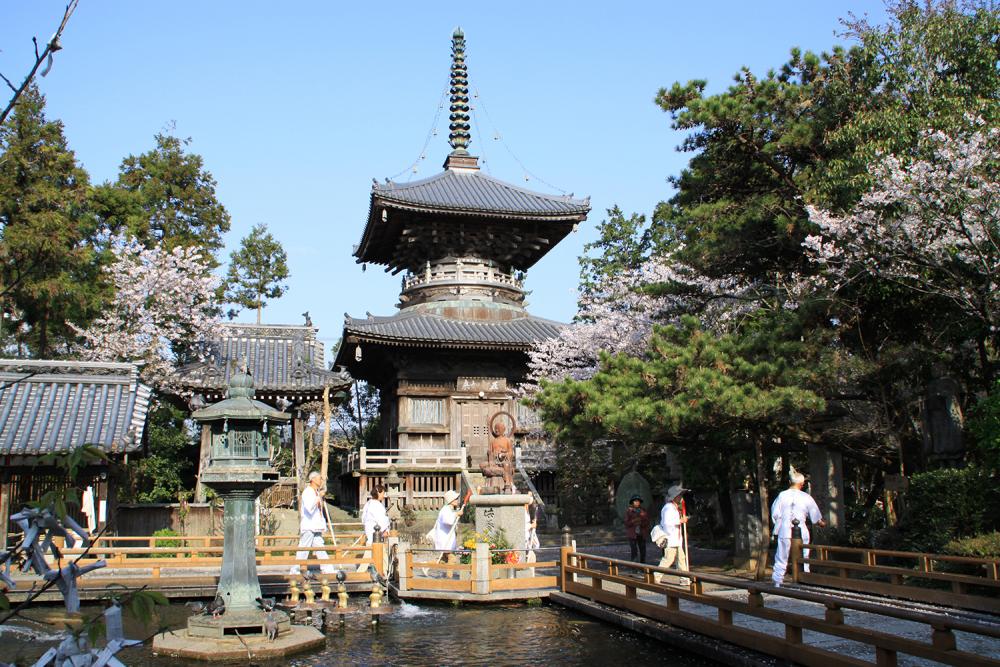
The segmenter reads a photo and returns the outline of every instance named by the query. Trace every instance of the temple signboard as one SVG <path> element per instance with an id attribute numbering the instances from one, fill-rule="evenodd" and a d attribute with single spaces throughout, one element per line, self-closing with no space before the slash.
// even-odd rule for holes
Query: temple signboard
<path id="1" fill-rule="evenodd" d="M 461 376 L 457 378 L 456 385 L 457 390 L 464 393 L 469 392 L 473 393 L 482 392 L 507 392 L 507 383 L 506 378 L 472 377 L 463 377 Z"/>

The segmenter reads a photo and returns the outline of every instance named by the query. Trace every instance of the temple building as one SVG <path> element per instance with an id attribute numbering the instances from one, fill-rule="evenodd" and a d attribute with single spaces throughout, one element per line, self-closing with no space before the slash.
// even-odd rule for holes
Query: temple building
<path id="1" fill-rule="evenodd" d="M 69 512 L 80 525 L 94 531 L 114 523 L 117 509 L 114 467 L 126 464 L 130 454 L 141 454 L 152 390 L 140 381 L 138 367 L 131 363 L 3 359 L 0 364 L 0 527 L 3 538 L 0 546 L 7 548 L 7 537 L 18 529 L 8 519 L 29 503 L 41 500 L 47 492 L 65 488 L 79 488 L 82 492 L 79 505 L 69 505 Z M 88 461 L 72 479 L 51 458 L 55 455 L 69 453 L 85 444 L 100 450 L 107 459 Z"/>
<path id="2" fill-rule="evenodd" d="M 317 330 L 308 319 L 306 325 L 289 325 L 226 323 L 222 325 L 219 339 L 204 342 L 203 361 L 188 364 L 179 369 L 176 382 L 179 390 L 191 397 L 191 409 L 198 409 L 210 403 L 224 399 L 232 374 L 243 369 L 253 378 L 255 387 L 254 398 L 293 415 L 290 427 L 283 435 L 284 444 L 291 444 L 293 455 L 294 478 L 283 480 L 274 490 L 284 496 L 280 504 L 291 505 L 297 496 L 297 488 L 302 485 L 309 471 L 305 469 L 307 449 L 305 437 L 307 415 L 302 408 L 305 404 L 322 401 L 325 392 L 333 405 L 345 399 L 353 380 L 346 373 L 329 370 L 325 365 L 323 343 L 317 339 Z M 200 470 L 208 463 L 209 447 L 208 431 L 203 428 L 198 480 L 195 501 L 204 500 L 204 490 L 200 480 Z"/>
<path id="3" fill-rule="evenodd" d="M 452 40 L 449 143 L 452 149 L 440 174 L 410 183 L 374 183 L 368 218 L 354 256 L 358 263 L 381 265 L 388 271 L 404 274 L 396 314 L 345 319 L 342 342 L 334 363 L 381 391 L 379 446 L 353 453 L 343 470 L 340 493 L 348 497 L 348 504 L 361 502 L 374 485 L 384 481 L 391 465 L 398 472 L 407 503 L 416 509 L 438 509 L 445 491 L 473 485 L 491 438 L 491 419 L 512 417 L 516 425 L 514 438 L 527 454 L 531 415 L 517 403 L 515 390 L 527 373 L 527 353 L 536 342 L 555 336 L 562 324 L 531 315 L 525 308 L 524 273 L 588 216 L 590 200 L 534 192 L 481 173 L 478 158 L 468 152 L 471 136 L 469 95 L 463 33 L 457 29 Z M 521 471 L 519 484 L 530 486 L 526 478 L 547 479 L 540 494 L 552 497 L 551 471 L 537 455 Z"/>

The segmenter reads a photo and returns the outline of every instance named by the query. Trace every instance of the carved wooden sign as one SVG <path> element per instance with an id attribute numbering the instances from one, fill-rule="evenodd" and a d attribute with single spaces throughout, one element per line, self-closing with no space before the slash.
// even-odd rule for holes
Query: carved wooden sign
<path id="1" fill-rule="evenodd" d="M 456 381 L 456 389 L 461 392 L 466 392 L 477 393 L 481 391 L 489 393 L 500 392 L 507 392 L 507 386 L 506 378 L 470 377 L 458 377 Z"/>

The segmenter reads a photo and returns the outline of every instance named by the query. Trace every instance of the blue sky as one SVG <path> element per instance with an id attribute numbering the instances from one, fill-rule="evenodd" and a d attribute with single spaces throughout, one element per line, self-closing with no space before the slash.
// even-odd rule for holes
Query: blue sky
<path id="1" fill-rule="evenodd" d="M 707 79 L 709 92 L 724 90 L 741 65 L 761 73 L 784 62 L 792 46 L 821 51 L 844 41 L 838 19 L 852 12 L 882 22 L 886 16 L 881 1 L 605 2 L 402 3 L 267 2 L 82 0 L 68 26 L 52 73 L 40 82 L 50 118 L 62 119 L 70 145 L 95 182 L 114 179 L 123 157 L 151 149 L 154 135 L 175 123 L 177 137 L 188 137 L 218 182 L 218 196 L 234 218 L 223 261 L 255 223 L 265 222 L 289 253 L 290 291 L 265 309 L 265 322 L 302 323 L 301 312 L 309 310 L 328 348 L 340 335 L 343 314 L 394 313 L 400 280 L 373 266 L 363 273 L 350 254 L 364 229 L 372 178 L 418 179 L 437 173 L 448 151 L 446 108 L 424 154 L 419 160 L 447 80 L 452 29 L 460 25 L 466 33 L 468 66 L 477 122 L 470 151 L 484 159 L 489 174 L 543 192 L 591 196 L 591 219 L 528 272 L 529 308 L 536 315 L 566 321 L 574 315 L 579 256 L 610 206 L 647 214 L 672 192 L 665 179 L 683 168 L 689 156 L 675 151 L 682 138 L 652 101 L 657 90 L 676 81 Z M 45 42 L 63 14 L 64 0 L 0 0 L 0 71 L 12 80 L 22 78 L 32 63 L 31 36 Z M 239 319 L 255 321 L 251 311 Z"/>

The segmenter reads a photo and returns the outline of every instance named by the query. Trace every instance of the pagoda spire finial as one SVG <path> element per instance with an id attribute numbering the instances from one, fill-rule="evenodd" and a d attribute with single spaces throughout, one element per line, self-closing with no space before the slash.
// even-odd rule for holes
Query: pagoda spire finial
<path id="1" fill-rule="evenodd" d="M 465 62 L 465 41 L 464 34 L 459 26 L 454 32 L 452 38 L 452 63 L 451 67 L 449 143 L 453 150 L 452 154 L 465 155 L 471 140 L 471 132 L 468 81 L 467 69 Z"/>

